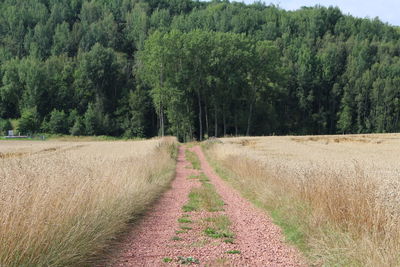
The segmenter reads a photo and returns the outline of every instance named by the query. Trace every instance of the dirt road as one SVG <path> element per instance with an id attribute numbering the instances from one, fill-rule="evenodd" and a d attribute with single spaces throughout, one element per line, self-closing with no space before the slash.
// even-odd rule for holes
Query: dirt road
<path id="1" fill-rule="evenodd" d="M 284 243 L 280 229 L 261 211 L 256 208 L 214 173 L 199 146 L 189 149 L 198 155 L 201 165 L 200 170 L 194 170 L 185 157 L 186 147 L 180 146 L 176 171 L 176 178 L 172 183 L 171 187 L 132 231 L 124 244 L 118 257 L 112 262 L 112 266 L 179 266 L 189 264 L 204 266 L 305 266 L 303 259 L 295 249 Z M 223 208 L 216 210 L 185 210 L 184 206 L 189 202 L 189 194 L 203 186 L 208 190 L 212 190 L 223 200 Z M 217 224 L 211 225 L 210 221 L 221 221 L 222 217 L 226 230 L 218 232 L 215 228 Z M 203 180 L 195 179 L 201 176 Z"/>

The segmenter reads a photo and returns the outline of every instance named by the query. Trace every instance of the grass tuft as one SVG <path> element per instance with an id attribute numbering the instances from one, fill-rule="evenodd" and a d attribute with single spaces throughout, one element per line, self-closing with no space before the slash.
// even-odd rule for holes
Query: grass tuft
<path id="1" fill-rule="evenodd" d="M 234 243 L 234 239 L 232 238 L 227 238 L 222 241 L 225 243 L 233 244 Z"/>
<path id="2" fill-rule="evenodd" d="M 228 254 L 238 254 L 242 253 L 238 250 L 231 250 L 226 252 Z"/>
<path id="3" fill-rule="evenodd" d="M 180 223 L 192 223 L 192 220 L 191 220 L 186 217 L 182 217 L 184 218 L 179 218 L 178 221 Z"/>
<path id="4" fill-rule="evenodd" d="M 164 259 L 163 257 L 163 262 L 166 263 L 170 263 L 174 260 L 172 258 L 166 257 Z"/>
<path id="5" fill-rule="evenodd" d="M 189 150 L 186 150 L 185 152 L 186 160 L 190 162 L 192 164 L 192 168 L 200 171 L 201 167 L 200 161 L 197 155 L 193 152 Z"/>
<path id="6" fill-rule="evenodd" d="M 183 239 L 177 236 L 175 236 L 170 239 L 173 241 L 179 241 Z"/>
<path id="7" fill-rule="evenodd" d="M 230 231 L 230 227 L 231 223 L 229 219 L 226 215 L 219 215 L 221 216 L 207 218 L 204 220 L 208 226 L 204 231 L 205 234 L 210 237 L 215 238 L 230 238 L 230 239 L 234 238 L 234 234 Z"/>
<path id="8" fill-rule="evenodd" d="M 192 264 L 198 264 L 201 262 L 197 259 L 192 257 L 184 257 L 178 256 L 178 260 L 180 263 L 181 264 L 189 265 Z"/>
<path id="9" fill-rule="evenodd" d="M 207 182 L 208 178 L 207 177 L 203 179 L 201 187 L 197 188 L 193 188 L 189 194 L 189 199 L 188 203 L 183 206 L 182 208 L 184 212 L 187 212 L 203 210 L 210 211 L 210 212 L 223 211 L 224 203 L 221 198 L 216 191 L 213 185 Z"/>

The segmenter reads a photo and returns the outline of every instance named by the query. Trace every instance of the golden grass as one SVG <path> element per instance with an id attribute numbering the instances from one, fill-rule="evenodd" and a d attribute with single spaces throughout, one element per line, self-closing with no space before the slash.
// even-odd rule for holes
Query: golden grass
<path id="1" fill-rule="evenodd" d="M 20 143 L 26 153 L 20 157 L 7 157 L 0 160 L 0 266 L 73 266 L 89 264 L 93 258 L 107 246 L 113 238 L 126 228 L 127 224 L 144 210 L 168 185 L 174 175 L 175 161 L 172 155 L 176 145 L 174 137 L 160 140 L 117 142 L 58 143 L 52 142 Z M 57 147 L 42 153 L 35 153 L 51 147 Z M 19 150 L 14 148 L 14 153 Z"/>
<path id="2" fill-rule="evenodd" d="M 400 266 L 400 216 L 398 190 L 400 182 L 398 169 L 394 163 L 389 169 L 390 163 L 397 162 L 400 148 L 399 135 L 365 135 L 361 136 L 314 137 L 311 141 L 308 137 L 235 138 L 223 139 L 224 144 L 213 144 L 207 150 L 207 154 L 214 162 L 215 166 L 234 186 L 255 203 L 269 211 L 277 223 L 281 225 L 289 240 L 293 241 L 309 256 L 311 264 L 334 266 Z M 326 139 L 342 141 L 326 143 Z M 375 142 L 376 138 L 383 142 Z M 368 150 L 370 153 L 361 153 Z M 351 142 L 352 137 L 355 141 Z"/>

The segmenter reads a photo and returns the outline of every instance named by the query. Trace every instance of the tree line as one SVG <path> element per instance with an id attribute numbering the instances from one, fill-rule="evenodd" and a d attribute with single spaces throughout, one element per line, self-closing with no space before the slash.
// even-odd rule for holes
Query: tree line
<path id="1" fill-rule="evenodd" d="M 166 134 L 177 135 L 181 140 L 200 139 L 209 136 L 238 135 L 309 134 L 391 132 L 400 131 L 400 57 L 399 28 L 384 23 L 377 19 L 362 19 L 343 14 L 338 8 L 319 6 L 292 11 L 286 11 L 276 6 L 259 3 L 248 5 L 226 1 L 205 2 L 186 0 L 33 0 L 0 0 L 0 132 L 10 129 L 9 119 L 18 119 L 20 131 L 24 133 L 44 132 L 77 135 L 107 135 L 131 137 L 147 137 Z"/>

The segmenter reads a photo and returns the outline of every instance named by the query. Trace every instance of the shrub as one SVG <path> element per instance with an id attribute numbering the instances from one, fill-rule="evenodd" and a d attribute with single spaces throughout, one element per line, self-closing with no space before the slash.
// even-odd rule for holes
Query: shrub
<path id="1" fill-rule="evenodd" d="M 77 116 L 73 125 L 70 129 L 70 134 L 74 136 L 84 135 L 85 133 L 85 126 L 82 117 L 78 116 Z"/>
<path id="2" fill-rule="evenodd" d="M 7 135 L 8 131 L 8 130 L 12 130 L 13 127 L 12 126 L 10 121 L 9 120 L 0 118 L 0 135 Z"/>
<path id="3" fill-rule="evenodd" d="M 50 118 L 48 122 L 46 124 L 46 129 L 49 133 L 58 134 L 67 134 L 68 132 L 68 118 L 64 111 L 59 111 L 55 109 L 50 113 Z"/>
<path id="4" fill-rule="evenodd" d="M 31 108 L 23 110 L 22 113 L 21 117 L 19 120 L 18 130 L 20 133 L 27 134 L 32 134 L 37 132 L 40 128 L 40 121 L 38 113 L 36 107 L 35 108 Z"/>

